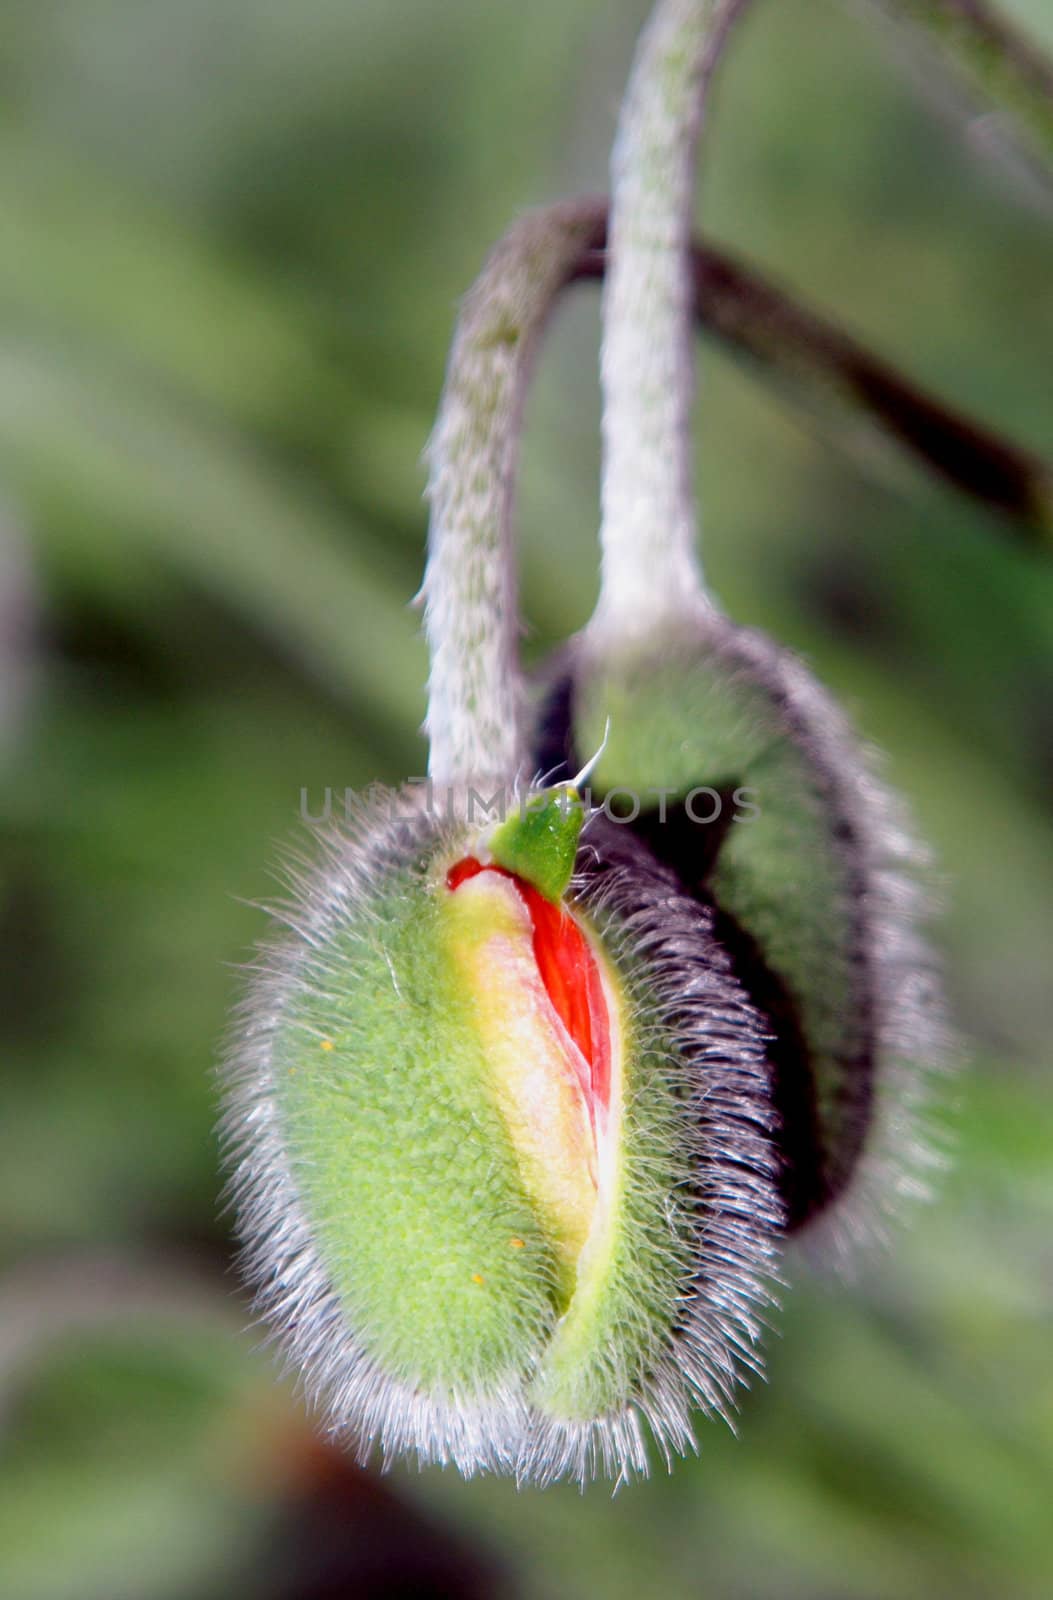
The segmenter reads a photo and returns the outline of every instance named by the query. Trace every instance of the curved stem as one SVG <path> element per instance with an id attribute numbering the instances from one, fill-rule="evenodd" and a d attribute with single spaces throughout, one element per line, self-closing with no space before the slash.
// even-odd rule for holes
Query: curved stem
<path id="1" fill-rule="evenodd" d="M 519 627 L 513 528 L 514 489 L 522 402 L 533 355 L 549 312 L 577 260 L 601 231 L 605 209 L 602 199 L 566 202 L 522 217 L 497 246 L 465 301 L 454 338 L 436 427 L 429 448 L 429 553 L 423 589 L 426 634 L 431 656 L 426 727 L 430 742 L 429 773 L 438 783 L 514 778 L 524 759 L 523 681 L 518 656 Z"/>
<path id="2" fill-rule="evenodd" d="M 613 156 L 608 272 L 604 296 L 601 377 L 603 393 L 602 587 L 591 630 L 637 633 L 652 629 L 662 618 L 699 602 L 704 593 L 697 559 L 690 423 L 693 397 L 692 300 L 689 248 L 694 196 L 695 152 L 710 71 L 743 0 L 660 0 L 638 46 L 622 110 Z"/>
<path id="3" fill-rule="evenodd" d="M 878 0 L 884 10 L 903 17 L 926 31 L 969 82 L 986 97 L 1004 105 L 1036 155 L 1043 157 L 1047 165 L 1053 164 L 1053 63 L 1032 40 L 986 0 Z"/>

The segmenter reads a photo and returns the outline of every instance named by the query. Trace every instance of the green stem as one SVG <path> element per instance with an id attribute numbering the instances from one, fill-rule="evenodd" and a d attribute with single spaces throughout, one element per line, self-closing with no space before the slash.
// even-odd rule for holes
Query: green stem
<path id="1" fill-rule="evenodd" d="M 437 423 L 429 449 L 429 554 L 423 589 L 426 634 L 431 656 L 427 726 L 430 743 L 429 773 L 440 784 L 515 777 L 524 760 L 524 688 L 518 650 L 519 627 L 513 533 L 513 503 L 523 397 L 535 351 L 549 311 L 578 259 L 597 236 L 605 214 L 602 200 L 576 200 L 524 216 L 496 247 L 465 301 L 454 338 Z"/>
<path id="2" fill-rule="evenodd" d="M 430 457 L 430 551 L 424 591 L 432 666 L 428 718 L 432 775 L 438 782 L 510 777 L 524 759 L 513 536 L 513 512 L 521 410 L 538 340 L 560 289 L 573 280 L 603 278 L 607 270 L 605 201 L 589 197 L 554 205 L 516 222 L 490 258 L 460 317 Z M 1004 515 L 1025 544 L 1053 545 L 1053 470 L 1048 463 L 926 393 L 844 334 L 728 255 L 696 240 L 688 255 L 689 313 L 737 354 L 747 358 L 828 424 L 859 417 L 970 498 Z"/>
<path id="3" fill-rule="evenodd" d="M 694 193 L 695 152 L 710 73 L 743 0 L 659 0 L 638 46 L 624 100 L 613 157 L 608 273 L 604 295 L 601 376 L 603 394 L 602 591 L 590 629 L 594 634 L 647 632 L 674 613 L 706 603 L 696 553 L 696 523 L 692 479 L 691 413 L 693 400 L 692 293 L 689 252 Z"/>

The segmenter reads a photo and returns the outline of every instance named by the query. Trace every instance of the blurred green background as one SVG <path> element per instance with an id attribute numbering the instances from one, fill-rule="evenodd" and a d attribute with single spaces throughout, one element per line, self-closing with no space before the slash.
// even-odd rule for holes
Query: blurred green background
<path id="1" fill-rule="evenodd" d="M 947 906 L 941 932 L 956 1012 L 972 1044 L 951 1112 L 957 1158 L 937 1201 L 849 1288 L 791 1261 L 766 1384 L 746 1396 L 737 1433 L 703 1424 L 699 1458 L 611 1498 L 607 1487 L 525 1492 L 436 1472 L 365 1473 L 313 1440 L 297 1397 L 247 1324 L 220 1205 L 212 1063 L 281 840 L 295 831 L 300 793 L 421 773 L 424 654 L 408 602 L 420 580 L 425 523 L 421 466 L 457 302 L 498 233 L 523 206 L 606 183 L 606 156 L 643 0 L 446 0 L 6 0 L 0 43 L 0 638 L 7 656 L 0 705 L 0 1013 L 4 1039 L 0 1152 L 0 1594 L 7 1600 L 142 1600 L 415 1595 L 808 1597 L 1048 1597 L 1053 1591 L 1053 1078 L 1048 1047 L 1053 940 L 1053 565 L 1015 549 L 1002 524 L 883 449 L 848 416 L 832 436 L 704 340 L 698 439 L 707 574 L 729 609 L 803 651 L 887 756 L 941 862 Z M 711 123 L 703 186 L 705 227 L 941 393 L 1037 449 L 1053 450 L 1053 201 L 968 105 L 862 2 L 758 0 L 729 57 Z M 522 576 L 532 658 L 584 621 L 594 600 L 598 454 L 597 291 L 581 286 L 562 309 L 531 400 L 521 500 Z M 1016 0 L 1013 11 L 1053 48 L 1047 0 Z"/>

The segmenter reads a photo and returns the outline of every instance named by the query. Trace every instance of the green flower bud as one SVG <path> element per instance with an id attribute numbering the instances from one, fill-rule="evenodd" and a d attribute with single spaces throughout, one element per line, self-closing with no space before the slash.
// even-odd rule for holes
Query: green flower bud
<path id="1" fill-rule="evenodd" d="M 323 864 L 297 879 L 291 902 L 278 913 L 286 931 L 261 952 L 230 1048 L 225 1123 L 241 1237 L 259 1302 L 329 1423 L 367 1451 L 511 1472 L 524 1481 L 645 1471 L 648 1430 L 665 1456 L 692 1447 L 691 1409 L 726 1410 L 755 1350 L 779 1221 L 763 1028 L 698 908 L 647 850 L 597 815 L 589 819 L 566 893 L 554 868 L 583 821 L 580 806 L 548 814 L 560 792 L 531 797 L 518 817 L 490 830 L 437 817 L 415 789 L 363 808 L 350 829 L 327 836 Z"/>

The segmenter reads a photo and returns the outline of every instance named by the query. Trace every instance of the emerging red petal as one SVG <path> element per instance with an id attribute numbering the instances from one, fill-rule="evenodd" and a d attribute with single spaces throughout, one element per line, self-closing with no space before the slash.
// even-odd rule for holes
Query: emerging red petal
<path id="1" fill-rule="evenodd" d="M 589 1068 L 589 1082 L 582 1086 L 587 1092 L 591 1113 L 599 1106 L 606 1110 L 610 1104 L 611 1050 L 609 1020 L 600 969 L 581 927 L 566 909 L 547 900 L 532 884 L 499 866 L 485 866 L 473 856 L 457 862 L 447 873 L 447 887 L 452 891 L 481 872 L 493 872 L 513 882 L 529 913 L 533 932 L 533 952 L 546 993 L 562 1023 Z"/>

